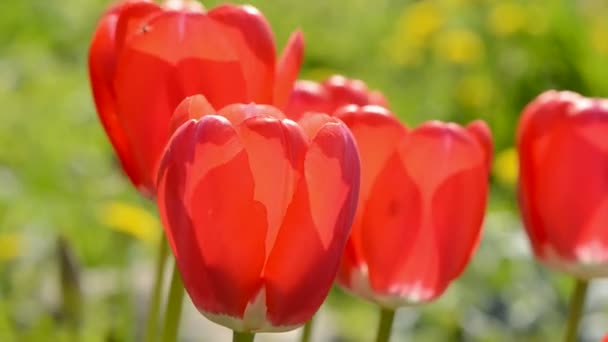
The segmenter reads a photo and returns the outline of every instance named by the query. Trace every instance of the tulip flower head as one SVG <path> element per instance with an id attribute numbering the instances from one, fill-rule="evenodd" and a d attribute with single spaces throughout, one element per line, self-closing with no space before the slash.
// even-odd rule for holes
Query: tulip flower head
<path id="1" fill-rule="evenodd" d="M 536 257 L 551 268 L 585 279 L 608 276 L 608 178 L 606 174 L 608 167 L 608 100 L 587 98 L 573 92 L 561 91 L 549 91 L 540 95 L 524 109 L 518 126 L 517 141 L 520 168 L 519 191 L 519 202 L 526 230 Z"/>
<path id="2" fill-rule="evenodd" d="M 297 77 L 302 58 L 303 42 L 299 31 L 292 35 L 281 58 L 277 60 L 273 35 L 269 25 L 263 15 L 252 6 L 222 5 L 207 11 L 197 1 L 171 0 L 161 5 L 145 0 L 132 0 L 123 2 L 111 8 L 101 19 L 94 34 L 89 53 L 89 72 L 97 112 L 124 170 L 134 185 L 147 195 L 153 195 L 159 158 L 169 137 L 169 122 L 174 109 L 187 96 L 201 94 L 214 106 L 221 108 L 229 104 L 254 102 L 284 107 Z"/>
<path id="3" fill-rule="evenodd" d="M 233 104 L 216 112 L 204 96 L 194 96 L 186 99 L 176 110 L 172 125 L 176 130 L 169 142 L 159 169 L 157 201 L 162 221 L 187 291 L 196 307 L 208 318 L 235 330 L 252 332 L 289 330 L 309 320 L 323 302 L 335 277 L 356 209 L 360 175 L 359 159 L 355 143 L 348 129 L 341 121 L 324 114 L 308 114 L 298 123 L 286 118 L 282 112 L 271 106 L 248 104 Z"/>
<path id="4" fill-rule="evenodd" d="M 378 91 L 370 91 L 367 86 L 362 80 L 350 79 L 340 75 L 333 75 L 321 83 L 305 80 L 301 80 L 297 81 L 291 94 L 285 112 L 289 117 L 296 120 L 303 116 L 306 112 L 316 112 L 332 114 L 341 107 L 352 104 L 361 106 L 368 105 L 377 105 L 388 108 L 388 104 L 383 94 Z"/>
<path id="5" fill-rule="evenodd" d="M 443 293 L 451 281 L 461 274 L 478 244 L 488 193 L 488 178 L 492 146 L 489 129 L 482 121 L 476 121 L 465 127 L 456 124 L 432 121 L 410 131 L 387 109 L 377 106 L 353 106 L 341 108 L 334 116 L 345 122 L 356 139 L 361 159 L 361 184 L 358 207 L 351 234 L 343 258 L 337 281 L 344 288 L 356 295 L 375 302 L 384 307 L 394 309 L 404 305 L 421 303 L 433 300 Z"/>

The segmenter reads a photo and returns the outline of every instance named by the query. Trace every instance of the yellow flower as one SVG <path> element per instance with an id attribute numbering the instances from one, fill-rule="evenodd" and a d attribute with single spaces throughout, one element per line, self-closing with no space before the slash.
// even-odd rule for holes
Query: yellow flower
<path id="1" fill-rule="evenodd" d="M 11 233 L 6 233 L 4 234 L 0 234 L 0 262 L 14 260 L 22 254 L 22 248 L 20 238 L 17 234 Z"/>
<path id="2" fill-rule="evenodd" d="M 425 44 L 426 40 L 434 33 L 440 29 L 443 24 L 444 20 L 443 14 L 435 2 L 431 1 L 419 1 L 405 9 L 398 22 L 398 34 L 406 40 L 418 46 Z"/>
<path id="3" fill-rule="evenodd" d="M 500 152 L 496 155 L 495 160 L 493 164 L 493 168 L 492 172 L 496 180 L 500 183 L 506 186 L 513 187 L 517 183 L 518 173 L 518 157 L 517 152 L 515 148 L 511 147 Z"/>
<path id="4" fill-rule="evenodd" d="M 390 60 L 395 63 L 401 65 L 414 65 L 419 64 L 422 60 L 422 55 L 430 36 L 439 30 L 443 24 L 444 20 L 443 14 L 441 8 L 433 1 L 421 1 L 413 4 L 405 8 L 397 22 L 395 32 L 385 41 L 384 48 Z"/>
<path id="5" fill-rule="evenodd" d="M 591 23 L 590 30 L 590 39 L 591 45 L 593 49 L 602 55 L 608 56 L 608 23 L 604 18 L 596 20 Z"/>
<path id="6" fill-rule="evenodd" d="M 457 84 L 456 95 L 457 101 L 464 106 L 474 108 L 483 108 L 487 106 L 491 103 L 494 94 L 493 89 L 493 84 L 491 79 L 483 75 L 477 74 L 475 75 L 467 75 Z"/>
<path id="7" fill-rule="evenodd" d="M 507 36 L 516 33 L 525 27 L 526 23 L 526 9 L 518 3 L 507 1 L 503 1 L 494 5 L 488 16 L 487 23 L 490 31 L 500 36 Z"/>
<path id="8" fill-rule="evenodd" d="M 116 231 L 124 233 L 142 241 L 154 243 L 157 239 L 161 229 L 159 222 L 156 217 L 151 214 L 143 208 L 126 203 L 120 202 L 112 202 L 103 206 L 101 210 L 101 220 L 103 224 Z"/>
<path id="9" fill-rule="evenodd" d="M 435 53 L 441 58 L 448 62 L 456 64 L 473 64 L 478 62 L 483 58 L 484 52 L 484 46 L 482 41 L 477 33 L 466 29 L 454 29 L 456 30 L 443 31 L 437 38 L 435 42 Z"/>

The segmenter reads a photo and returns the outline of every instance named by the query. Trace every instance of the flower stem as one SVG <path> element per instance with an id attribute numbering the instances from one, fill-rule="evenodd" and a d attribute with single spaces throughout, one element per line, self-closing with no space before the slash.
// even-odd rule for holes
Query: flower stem
<path id="1" fill-rule="evenodd" d="M 165 312 L 165 319 L 162 337 L 162 342 L 174 342 L 178 340 L 178 333 L 181 316 L 182 306 L 184 293 L 184 289 L 180 274 L 176 264 L 174 264 L 173 272 L 168 299 Z"/>
<path id="2" fill-rule="evenodd" d="M 232 341 L 235 342 L 253 342 L 255 337 L 254 333 L 244 332 L 233 331 L 233 337 Z"/>
<path id="3" fill-rule="evenodd" d="M 588 286 L 588 281 L 586 280 L 577 279 L 576 282 L 574 292 L 572 293 L 570 305 L 570 311 L 568 320 L 566 333 L 564 339 L 565 342 L 575 342 L 577 339 L 578 329 L 581 318 L 587 292 Z"/>
<path id="4" fill-rule="evenodd" d="M 392 327 L 394 319 L 395 311 L 391 309 L 381 308 L 380 315 L 380 320 L 377 333 L 376 342 L 388 342 L 390 339 Z"/>
<path id="5" fill-rule="evenodd" d="M 162 287 L 165 271 L 165 266 L 168 255 L 168 244 L 164 234 L 160 237 L 160 241 L 156 263 L 154 285 L 149 304 L 148 316 L 146 323 L 146 329 L 144 337 L 144 341 L 148 342 L 152 342 L 156 339 L 158 331 L 158 320 L 162 291 Z"/>
<path id="6" fill-rule="evenodd" d="M 303 328 L 301 337 L 300 341 L 303 342 L 309 342 L 312 334 L 313 321 L 314 317 L 307 321 Z"/>

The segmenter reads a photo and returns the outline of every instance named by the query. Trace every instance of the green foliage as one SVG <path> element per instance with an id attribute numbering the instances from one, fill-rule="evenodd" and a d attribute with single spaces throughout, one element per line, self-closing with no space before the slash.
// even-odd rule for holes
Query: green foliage
<path id="1" fill-rule="evenodd" d="M 0 236 L 0 341 L 131 341 L 138 332 L 133 290 L 134 264 L 152 259 L 152 246 L 130 237 L 127 229 L 109 229 L 103 207 L 111 201 L 154 210 L 153 205 L 140 199 L 121 172 L 93 108 L 86 65 L 88 44 L 97 20 L 109 2 L 66 0 L 61 1 L 24 0 L 6 2 L 0 12 Z M 366 80 L 369 86 L 385 92 L 394 111 L 411 126 L 432 118 L 464 122 L 481 117 L 490 123 L 499 151 L 512 146 L 517 119 L 522 107 L 540 92 L 549 88 L 569 89 L 595 96 L 608 96 L 608 5 L 602 0 L 569 1 L 565 0 L 438 0 L 434 1 L 360 0 L 310 1 L 251 1 L 266 14 L 275 31 L 280 50 L 292 29 L 301 28 L 308 44 L 302 78 L 321 79 L 335 72 Z M 400 310 L 395 327 L 395 340 L 407 336 L 416 341 L 557 341 L 562 332 L 570 283 L 566 277 L 554 275 L 532 259 L 517 213 L 512 183 L 493 186 L 491 203 L 480 248 L 464 275 L 434 304 Z M 100 281 L 82 283 L 85 298 L 79 336 L 61 319 L 60 286 L 55 244 L 58 235 L 65 236 L 87 276 Z M 374 333 L 377 309 L 336 290 L 330 296 L 329 307 L 342 336 L 349 341 L 368 341 Z M 587 313 L 594 321 L 584 326 L 585 341 L 598 340 L 608 320 L 596 305 Z M 221 1 L 206 1 L 209 8 Z"/>

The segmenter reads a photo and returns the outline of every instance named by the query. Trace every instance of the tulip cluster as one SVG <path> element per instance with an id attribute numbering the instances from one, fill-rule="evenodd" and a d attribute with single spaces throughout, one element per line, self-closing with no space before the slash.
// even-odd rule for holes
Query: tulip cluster
<path id="1" fill-rule="evenodd" d="M 487 199 L 493 146 L 490 130 L 482 120 L 467 125 L 430 121 L 410 130 L 392 113 L 382 93 L 368 89 L 364 82 L 334 75 L 322 82 L 296 80 L 303 57 L 303 39 L 300 32 L 293 33 L 282 55 L 277 59 L 272 31 L 264 16 L 252 6 L 223 5 L 207 11 L 197 1 L 171 0 L 160 5 L 147 0 L 129 0 L 112 7 L 100 20 L 90 47 L 89 71 L 97 112 L 126 174 L 143 195 L 156 199 L 163 226 L 185 288 L 195 306 L 209 319 L 239 332 L 281 331 L 295 328 L 310 320 L 323 302 L 334 280 L 348 292 L 373 302 L 389 312 L 403 306 L 436 300 L 464 270 L 479 243 Z M 608 185 L 605 174 L 608 164 L 608 102 L 565 92 L 547 92 L 531 103 L 523 112 L 517 136 L 520 165 L 519 201 L 535 255 L 549 266 L 583 279 L 608 275 Z"/>

